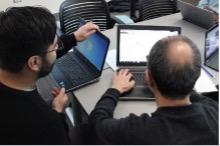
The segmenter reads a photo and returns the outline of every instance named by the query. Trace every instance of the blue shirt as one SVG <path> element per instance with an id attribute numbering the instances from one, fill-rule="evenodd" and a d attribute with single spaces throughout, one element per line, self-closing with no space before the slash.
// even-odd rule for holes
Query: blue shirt
<path id="1" fill-rule="evenodd" d="M 212 9 L 218 13 L 219 13 L 219 0 L 200 0 L 199 5 L 198 3 L 198 7 L 203 8 L 206 6 L 210 7 Z"/>

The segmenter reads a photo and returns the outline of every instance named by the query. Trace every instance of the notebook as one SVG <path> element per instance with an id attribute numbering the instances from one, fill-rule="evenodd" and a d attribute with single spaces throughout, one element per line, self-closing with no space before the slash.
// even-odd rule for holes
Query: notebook
<path id="1" fill-rule="evenodd" d="M 56 61 L 51 74 L 54 79 L 60 86 L 61 87 L 65 87 L 66 91 L 67 92 L 72 91 L 79 88 L 92 83 L 96 82 L 100 79 L 105 61 L 106 56 L 110 42 L 110 40 L 104 35 L 101 32 L 97 31 L 97 32 L 91 35 L 83 41 L 81 42 L 77 42 L 77 46 L 75 47 L 73 51 L 66 54 L 60 58 L 56 60 Z M 79 26 L 81 26 L 85 24 L 85 20 L 79 19 Z"/>
<path id="2" fill-rule="evenodd" d="M 217 71 L 219 71 L 219 26 L 217 23 L 216 25 L 208 30 L 205 35 L 205 54 L 204 59 L 205 57 L 204 62 L 205 66 L 207 66 Z"/>
<path id="3" fill-rule="evenodd" d="M 178 8 L 179 8 L 184 20 L 188 21 L 204 28 L 208 29 L 215 25 L 214 16 L 215 16 L 213 12 L 208 11 L 193 5 L 180 0 L 178 0 Z"/>
<path id="4" fill-rule="evenodd" d="M 147 67 L 147 62 L 146 57 L 149 53 L 153 45 L 159 40 L 164 37 L 169 36 L 177 35 L 181 33 L 181 28 L 179 27 L 167 26 L 161 26 L 139 25 L 118 25 L 117 30 L 117 38 L 116 61 L 116 65 L 118 66 L 119 70 L 123 68 L 128 68 L 133 75 L 133 79 L 135 80 L 136 84 L 134 88 L 130 91 L 123 94 L 122 95 L 121 100 L 154 100 L 154 96 L 152 92 L 150 90 L 146 82 L 145 75 L 145 71 Z"/>

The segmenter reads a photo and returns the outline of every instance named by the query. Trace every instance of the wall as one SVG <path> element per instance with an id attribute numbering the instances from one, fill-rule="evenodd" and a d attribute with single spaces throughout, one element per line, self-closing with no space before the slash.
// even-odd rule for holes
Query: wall
<path id="1" fill-rule="evenodd" d="M 13 2 L 13 0 L 0 0 L 0 11 L 5 11 L 6 8 L 14 6 L 28 6 L 41 5 L 47 8 L 54 14 L 54 13 L 58 13 L 59 12 L 59 8 L 60 4 L 65 0 L 22 0 L 22 2 L 16 3 Z"/>

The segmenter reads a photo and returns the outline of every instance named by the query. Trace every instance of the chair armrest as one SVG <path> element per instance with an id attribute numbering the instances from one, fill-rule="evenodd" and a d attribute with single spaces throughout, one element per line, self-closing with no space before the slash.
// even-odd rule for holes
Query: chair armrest
<path id="1" fill-rule="evenodd" d="M 126 15 L 113 15 L 115 16 L 111 16 L 111 17 L 116 23 L 121 24 L 130 24 L 134 23 L 134 21 Z"/>

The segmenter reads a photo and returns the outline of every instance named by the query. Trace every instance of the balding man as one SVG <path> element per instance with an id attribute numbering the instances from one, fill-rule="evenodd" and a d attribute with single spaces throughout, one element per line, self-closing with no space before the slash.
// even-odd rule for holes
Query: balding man
<path id="1" fill-rule="evenodd" d="M 132 114 L 125 118 L 121 119 L 113 119 L 113 113 L 121 94 L 129 90 L 134 87 L 135 83 L 131 78 L 132 74 L 127 70 L 122 70 L 114 74 L 113 86 L 107 90 L 95 107 L 90 116 L 90 122 L 92 130 L 91 138 L 94 144 L 151 144 L 155 145 L 164 144 L 168 145 L 173 144 L 179 144 L 183 145 L 188 144 L 218 144 L 218 103 L 211 99 L 200 95 L 192 91 L 196 81 L 200 75 L 201 61 L 200 53 L 196 45 L 189 39 L 183 36 L 174 36 L 161 39 L 153 46 L 148 58 L 148 68 L 146 71 L 146 79 L 151 89 L 155 96 L 158 109 L 150 116 L 146 113 L 139 116 Z"/>

